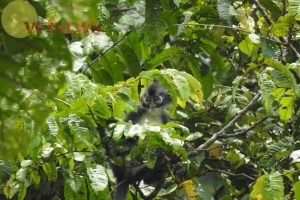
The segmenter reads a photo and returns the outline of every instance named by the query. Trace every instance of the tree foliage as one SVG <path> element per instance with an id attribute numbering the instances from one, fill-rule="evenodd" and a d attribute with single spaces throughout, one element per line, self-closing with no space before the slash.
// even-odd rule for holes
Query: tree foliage
<path id="1" fill-rule="evenodd" d="M 96 25 L 102 31 L 96 31 L 92 28 L 85 33 L 72 32 L 64 34 L 53 28 L 49 32 L 46 24 L 39 34 L 35 33 L 23 39 L 12 38 L 1 26 L 0 49 L 1 74 L 0 79 L 0 132 L 1 136 L 0 163 L 1 194 L 4 199 L 110 199 L 116 183 L 109 166 L 109 162 L 120 162 L 122 157 L 108 157 L 107 138 L 112 138 L 114 146 L 109 147 L 121 152 L 128 152 L 126 159 L 134 158 L 139 154 L 148 167 L 155 167 L 155 151 L 162 149 L 178 157 L 177 163 L 168 163 L 169 172 L 166 182 L 156 199 L 223 199 L 252 199 L 261 200 L 300 199 L 299 169 L 300 157 L 299 130 L 300 66 L 299 59 L 300 9 L 298 0 L 249 0 L 245 1 L 225 0 L 163 0 L 157 1 L 145 0 L 113 1 L 109 0 L 75 1 L 55 1 L 35 0 L 29 2 L 35 7 L 41 21 L 63 24 L 83 22 Z M 165 125 L 154 124 L 134 125 L 123 121 L 126 113 L 136 110 L 139 102 L 139 93 L 156 78 L 170 93 L 173 100 L 168 111 L 173 121 Z M 146 193 L 153 188 L 147 187 L 132 187 L 127 199 L 142 199 L 142 193 Z M 128 150 L 125 140 L 133 137 L 138 139 L 136 145 Z M 10 1 L 0 1 L 1 11 Z M 177 167 L 188 170 L 183 175 Z"/>

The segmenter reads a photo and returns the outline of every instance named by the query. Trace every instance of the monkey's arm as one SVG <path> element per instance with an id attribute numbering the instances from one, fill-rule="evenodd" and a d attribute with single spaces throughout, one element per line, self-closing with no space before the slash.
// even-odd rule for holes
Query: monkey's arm
<path id="1" fill-rule="evenodd" d="M 143 108 L 139 106 L 137 112 L 130 112 L 127 116 L 125 120 L 127 122 L 131 120 L 133 124 L 134 124 L 138 123 L 141 118 L 147 111 L 148 110 L 144 109 Z"/>
<path id="2" fill-rule="evenodd" d="M 170 119 L 169 115 L 165 112 L 163 112 L 162 117 L 162 124 L 165 124 L 169 122 L 170 120 Z"/>

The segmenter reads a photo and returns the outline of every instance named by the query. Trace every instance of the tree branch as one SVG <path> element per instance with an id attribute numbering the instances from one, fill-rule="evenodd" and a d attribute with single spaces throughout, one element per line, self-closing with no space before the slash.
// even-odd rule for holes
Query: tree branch
<path id="1" fill-rule="evenodd" d="M 232 134 L 220 135 L 219 139 L 220 138 L 224 138 L 237 137 L 242 136 L 248 132 L 249 131 L 253 129 L 257 126 L 263 122 L 267 119 L 269 118 L 267 117 L 265 117 L 260 120 L 254 123 L 253 125 L 246 129 Z"/>
<path id="2" fill-rule="evenodd" d="M 204 149 L 206 149 L 220 137 L 220 136 L 225 134 L 228 130 L 230 128 L 244 115 L 259 98 L 260 96 L 259 92 L 258 94 L 255 95 L 248 105 L 233 118 L 228 124 L 219 131 L 213 134 L 207 141 L 188 153 L 188 156 L 194 156 Z"/>
<path id="3" fill-rule="evenodd" d="M 58 98 L 54 98 L 54 100 L 58 101 L 64 104 L 69 107 L 71 106 L 69 103 L 63 100 Z"/>
<path id="4" fill-rule="evenodd" d="M 281 0 L 282 4 L 282 16 L 286 15 L 287 11 L 287 5 L 285 4 L 287 4 L 286 0 Z"/>
<path id="5" fill-rule="evenodd" d="M 213 168 L 207 165 L 204 166 L 210 170 L 215 171 L 216 171 L 220 173 L 222 173 L 232 176 L 243 176 L 253 181 L 257 180 L 255 179 L 257 178 L 254 178 L 244 173 L 239 173 L 237 174 L 229 172 L 229 171 L 218 169 Z"/>
<path id="6" fill-rule="evenodd" d="M 266 11 L 259 2 L 258 0 L 254 0 L 254 2 L 257 7 L 261 13 L 264 18 L 265 18 L 267 22 L 270 26 L 274 24 L 274 23 L 270 17 L 268 16 Z M 290 48 L 295 54 L 297 58 L 300 58 L 300 54 L 299 53 L 296 49 L 285 37 L 281 36 L 280 38 L 279 36 L 279 40 L 286 45 L 290 47 Z"/>

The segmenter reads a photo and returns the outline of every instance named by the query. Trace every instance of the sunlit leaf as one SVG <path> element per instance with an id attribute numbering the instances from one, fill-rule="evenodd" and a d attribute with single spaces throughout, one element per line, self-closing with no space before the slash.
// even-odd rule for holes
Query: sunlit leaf
<path id="1" fill-rule="evenodd" d="M 108 178 L 104 167 L 100 165 L 96 165 L 95 167 L 91 167 L 87 168 L 87 173 L 91 181 L 91 186 L 95 192 L 103 191 L 107 186 L 108 184 Z"/>
<path id="2" fill-rule="evenodd" d="M 255 185 L 254 183 L 253 189 L 250 195 L 250 199 L 251 199 L 255 200 L 259 198 L 269 200 L 279 200 L 283 199 L 284 192 L 283 191 L 283 180 L 280 173 L 278 172 L 273 172 L 269 174 L 267 174 L 262 176 L 257 179 Z"/>

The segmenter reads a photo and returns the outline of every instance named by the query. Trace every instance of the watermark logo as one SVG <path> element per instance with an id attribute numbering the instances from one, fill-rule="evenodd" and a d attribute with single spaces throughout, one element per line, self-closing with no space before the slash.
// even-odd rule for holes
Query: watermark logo
<path id="1" fill-rule="evenodd" d="M 17 38 L 23 38 L 29 36 L 30 34 L 27 29 L 25 25 L 25 22 L 29 23 L 33 23 L 38 21 L 38 16 L 36 11 L 33 6 L 29 3 L 25 1 L 19 0 L 10 2 L 4 9 L 3 9 L 1 17 L 1 22 L 4 29 L 10 36 Z"/>
<path id="2" fill-rule="evenodd" d="M 59 22 L 38 22 L 38 16 L 36 11 L 32 5 L 26 1 L 18 0 L 14 0 L 16 1 L 11 2 L 3 9 L 1 19 L 2 25 L 5 31 L 11 36 L 17 38 L 22 38 L 26 37 L 30 35 L 35 35 L 39 36 L 43 30 L 47 31 L 48 33 L 59 32 L 63 34 L 68 34 L 73 33 L 84 34 L 88 33 L 89 28 L 93 31 L 100 31 L 98 23 L 90 24 L 83 22 L 72 22 L 74 23 L 69 22 L 62 24 L 57 23 Z"/>

